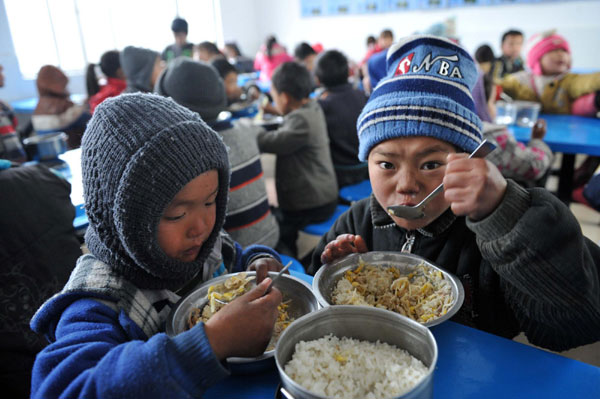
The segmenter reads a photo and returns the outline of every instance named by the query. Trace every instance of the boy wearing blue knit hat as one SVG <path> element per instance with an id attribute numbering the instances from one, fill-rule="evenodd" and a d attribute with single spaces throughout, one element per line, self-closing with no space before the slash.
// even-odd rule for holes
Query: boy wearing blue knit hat
<path id="1" fill-rule="evenodd" d="M 253 290 L 224 307 L 206 323 L 201 323 L 172 338 L 164 334 L 166 319 L 178 299 L 197 284 L 229 271 L 256 270 L 259 281 L 270 270 L 281 269 L 278 255 L 267 247 L 251 246 L 244 250 L 221 231 L 225 218 L 230 172 L 226 148 L 221 138 L 194 113 L 166 98 L 149 94 L 130 94 L 108 99 L 97 108 L 86 130 L 82 145 L 82 164 L 85 204 L 90 223 L 85 238 L 90 253 L 79 258 L 66 287 L 40 307 L 30 324 L 34 331 L 45 334 L 51 343 L 36 357 L 32 375 L 32 398 L 177 398 L 200 397 L 206 388 L 228 375 L 225 359 L 231 356 L 256 356 L 266 349 L 277 315 L 282 293 L 275 290 L 265 295 L 269 279 L 265 279 Z"/>
<path id="2" fill-rule="evenodd" d="M 480 119 L 476 116 L 470 91 L 476 81 L 477 73 L 474 62 L 465 50 L 446 39 L 425 35 L 410 37 L 391 47 L 387 55 L 388 74 L 374 91 L 358 119 L 359 158 L 368 164 L 373 193 L 371 197 L 355 203 L 334 225 L 315 248 L 311 270 L 351 253 L 373 251 L 400 251 L 414 253 L 430 260 L 460 278 L 465 288 L 465 302 L 454 320 L 510 339 L 523 330 L 532 343 L 554 350 L 561 350 L 597 341 L 600 337 L 600 291 L 599 270 L 600 248 L 583 236 L 577 221 L 565 205 L 544 189 L 525 190 L 512 181 L 504 178 L 494 165 L 484 159 L 468 158 L 466 152 L 472 152 L 482 140 Z M 388 214 L 385 209 L 394 205 L 416 205 L 443 181 L 445 192 L 429 202 L 421 219 L 409 220 Z"/>

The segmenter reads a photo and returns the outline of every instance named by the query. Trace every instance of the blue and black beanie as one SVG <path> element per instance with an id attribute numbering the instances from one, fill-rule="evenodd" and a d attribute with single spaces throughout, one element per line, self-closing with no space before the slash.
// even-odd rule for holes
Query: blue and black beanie
<path id="1" fill-rule="evenodd" d="M 410 36 L 389 48 L 387 55 L 387 75 L 375 88 L 357 121 L 357 130 L 359 138 L 359 160 L 366 161 L 369 153 L 374 146 L 386 140 L 399 137 L 422 136 L 434 137 L 452 144 L 467 152 L 474 150 L 482 140 L 482 123 L 476 114 L 471 91 L 476 82 L 478 74 L 474 61 L 464 49 L 451 41 L 443 38 L 429 35 Z"/>

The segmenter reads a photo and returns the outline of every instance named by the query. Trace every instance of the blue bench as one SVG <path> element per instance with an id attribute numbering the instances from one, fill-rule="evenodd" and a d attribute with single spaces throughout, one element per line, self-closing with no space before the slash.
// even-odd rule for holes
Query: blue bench
<path id="1" fill-rule="evenodd" d="M 372 192 L 372 187 L 369 179 L 364 181 L 357 183 L 353 185 L 342 187 L 339 191 L 339 196 L 344 200 L 351 203 L 366 198 L 370 196 Z"/>
<path id="2" fill-rule="evenodd" d="M 302 232 L 306 233 L 311 235 L 322 236 L 330 230 L 334 223 L 340 215 L 350 208 L 346 205 L 338 205 L 334 213 L 330 218 L 323 222 L 309 225 L 302 229 Z"/>

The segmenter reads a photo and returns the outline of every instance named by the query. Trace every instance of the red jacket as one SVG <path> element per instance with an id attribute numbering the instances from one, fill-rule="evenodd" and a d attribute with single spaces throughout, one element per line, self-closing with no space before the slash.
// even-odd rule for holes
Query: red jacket
<path id="1" fill-rule="evenodd" d="M 96 107 L 103 101 L 107 98 L 116 96 L 120 94 L 126 87 L 126 81 L 124 80 L 109 77 L 106 85 L 102 86 L 101 90 L 90 98 L 88 102 L 90 107 L 90 112 L 93 113 Z"/>

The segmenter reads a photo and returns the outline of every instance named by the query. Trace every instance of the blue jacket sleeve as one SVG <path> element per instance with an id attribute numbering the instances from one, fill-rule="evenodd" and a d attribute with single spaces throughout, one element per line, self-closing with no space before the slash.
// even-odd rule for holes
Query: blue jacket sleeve
<path id="1" fill-rule="evenodd" d="M 32 398 L 169 398 L 186 398 L 199 397 L 207 388 L 228 375 L 228 372 L 214 355 L 204 331 L 202 322 L 193 328 L 172 338 L 163 333 L 157 334 L 147 340 L 134 339 L 131 332 L 133 323 L 123 312 L 119 314 L 108 306 L 95 300 L 86 298 L 75 301 L 63 311 L 54 332 L 55 340 L 38 354 L 32 371 Z"/>

